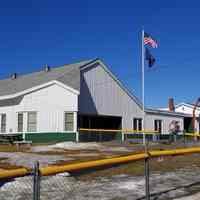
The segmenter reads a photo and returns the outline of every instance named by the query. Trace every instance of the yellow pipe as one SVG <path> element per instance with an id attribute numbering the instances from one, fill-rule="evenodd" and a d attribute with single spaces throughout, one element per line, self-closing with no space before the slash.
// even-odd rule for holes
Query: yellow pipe
<path id="1" fill-rule="evenodd" d="M 200 134 L 198 133 L 186 133 L 183 135 L 195 137 L 200 137 Z"/>
<path id="2" fill-rule="evenodd" d="M 51 175 L 53 174 L 65 172 L 81 171 L 82 170 L 89 169 L 97 167 L 102 167 L 108 165 L 120 164 L 125 163 L 132 161 L 142 160 L 143 159 L 149 156 L 150 157 L 168 156 L 173 155 L 178 155 L 196 153 L 200 153 L 200 148 L 198 147 L 193 147 L 195 148 L 179 149 L 172 150 L 154 151 L 150 151 L 149 154 L 142 153 L 138 154 L 131 155 L 127 156 L 115 157 L 117 158 L 103 159 L 94 161 L 90 161 L 79 163 L 66 165 L 60 166 L 52 166 L 41 168 L 40 171 L 43 176 Z"/>
<path id="3" fill-rule="evenodd" d="M 20 169 L 5 170 L 0 171 L 0 179 L 11 178 L 24 176 L 29 174 L 29 171 L 25 168 L 18 168 Z"/>
<path id="4" fill-rule="evenodd" d="M 119 129 L 121 130 L 115 129 L 92 129 L 80 128 L 79 131 L 86 131 L 101 132 L 116 132 L 131 133 L 158 133 L 158 131 L 148 130 L 140 130 L 124 129 Z"/>
<path id="5" fill-rule="evenodd" d="M 156 132 L 144 132 L 132 133 L 128 132 L 123 134 L 128 134 L 132 135 L 137 134 L 144 135 L 142 134 L 149 135 L 153 135 L 157 134 L 158 135 L 160 133 Z"/>
<path id="6" fill-rule="evenodd" d="M 148 156 L 147 154 L 143 153 L 139 154 L 138 154 L 126 156 L 113 158 L 90 161 L 78 163 L 66 165 L 60 166 L 52 166 L 41 168 L 40 171 L 42 176 L 45 176 L 58 173 L 67 172 L 80 171 L 85 169 L 89 169 L 99 167 L 111 165 L 123 163 L 128 163 L 126 162 L 141 160 Z"/>
<path id="7" fill-rule="evenodd" d="M 90 161 L 78 163 L 59 166 L 51 166 L 40 168 L 40 172 L 42 176 L 46 176 L 64 172 L 71 172 L 78 171 L 100 167 L 117 164 L 127 163 L 128 162 L 142 160 L 148 157 L 155 157 L 164 156 L 179 155 L 196 153 L 200 153 L 200 147 L 195 147 L 191 148 L 178 149 L 170 150 L 164 150 L 160 151 L 160 150 L 149 151 L 149 153 L 148 154 L 142 153 L 125 156 L 122 156 L 113 158 Z M 20 168 L 22 169 L 11 170 L 7 170 L 0 172 L 0 179 L 24 176 L 28 174 L 28 170 L 24 168 Z"/>
<path id="8" fill-rule="evenodd" d="M 148 152 L 150 153 L 150 157 L 166 156 L 178 155 L 189 154 L 196 153 L 200 153 L 200 147 L 195 147 L 191 148 L 177 149 L 171 150 L 167 150 L 159 151 L 157 150 Z"/>

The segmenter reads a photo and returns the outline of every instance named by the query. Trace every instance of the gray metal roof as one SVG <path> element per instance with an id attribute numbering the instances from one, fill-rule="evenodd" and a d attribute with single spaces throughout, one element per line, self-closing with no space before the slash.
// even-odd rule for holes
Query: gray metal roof
<path id="1" fill-rule="evenodd" d="M 135 102 L 136 102 L 141 108 L 142 104 L 139 99 L 132 94 L 120 81 L 121 80 L 117 79 L 103 63 L 100 59 L 96 58 L 98 59 L 89 60 L 76 63 L 72 64 L 69 64 L 58 67 L 52 67 L 51 66 L 50 71 L 46 72 L 44 68 L 42 71 L 41 71 L 23 75 L 18 75 L 16 79 L 11 79 L 11 78 L 0 80 L 0 96 L 3 96 L 17 93 L 46 83 L 55 80 L 59 81 L 68 86 L 71 87 L 76 90 L 80 91 L 80 70 L 85 67 L 92 65 L 96 62 L 100 62 L 104 67 L 104 68 L 108 73 L 112 75 L 112 76 L 127 94 L 132 97 Z M 174 112 L 174 113 L 167 111 L 163 111 L 155 109 L 145 109 L 146 114 L 147 113 L 158 114 L 176 116 L 182 117 L 187 116 L 191 116 L 181 113 Z M 6 106 L 9 102 L 9 105 L 14 105 L 21 100 L 17 97 L 12 100 L 1 100 L 0 106 L 3 106 L 6 102 Z"/>
<path id="2" fill-rule="evenodd" d="M 87 60 L 89 61 L 85 61 L 77 63 L 65 65 L 58 67 L 54 67 L 50 68 L 50 71 L 46 72 L 44 68 L 43 71 L 41 71 L 23 75 L 18 75 L 16 79 L 9 78 L 7 79 L 0 80 L 0 96 L 8 95 L 17 93 L 48 82 L 55 80 L 57 80 L 70 87 L 79 91 L 80 89 L 80 67 L 81 67 L 88 64 L 94 60 Z"/>
<path id="3" fill-rule="evenodd" d="M 148 108 L 144 110 L 146 111 L 145 112 L 150 114 L 154 114 L 165 115 L 179 117 L 193 117 L 189 114 L 188 114 L 177 112 L 173 112 L 162 110 L 156 109 L 152 109 Z"/>

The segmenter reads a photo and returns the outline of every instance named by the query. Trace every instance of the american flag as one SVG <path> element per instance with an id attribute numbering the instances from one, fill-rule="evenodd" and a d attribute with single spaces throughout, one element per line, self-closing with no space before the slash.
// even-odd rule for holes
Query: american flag
<path id="1" fill-rule="evenodd" d="M 158 47 L 157 41 L 152 38 L 149 34 L 145 33 L 144 34 L 144 44 L 146 45 L 150 45 L 151 47 L 156 48 Z"/>

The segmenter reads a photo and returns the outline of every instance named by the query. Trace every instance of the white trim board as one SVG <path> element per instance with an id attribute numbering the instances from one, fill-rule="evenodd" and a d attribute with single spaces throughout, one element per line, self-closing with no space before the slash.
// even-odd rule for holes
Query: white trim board
<path id="1" fill-rule="evenodd" d="M 77 95 L 79 95 L 79 91 L 72 88 L 64 84 L 59 81 L 55 80 L 48 82 L 44 84 L 39 85 L 28 89 L 14 94 L 8 95 L 0 96 L 0 100 L 10 99 L 15 98 L 19 96 L 21 96 L 35 91 L 41 89 L 55 84 L 73 93 Z"/>

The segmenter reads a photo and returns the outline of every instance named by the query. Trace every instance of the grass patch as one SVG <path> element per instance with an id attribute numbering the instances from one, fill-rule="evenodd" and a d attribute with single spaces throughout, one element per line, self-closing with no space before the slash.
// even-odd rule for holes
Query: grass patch
<path id="1" fill-rule="evenodd" d="M 17 152 L 18 151 L 16 146 L 15 145 L 1 144 L 0 147 L 0 152 Z"/>
<path id="2" fill-rule="evenodd" d="M 11 164 L 5 161 L 6 160 L 8 159 L 6 158 L 0 158 L 0 170 L 3 169 L 3 170 L 16 169 L 23 167 L 21 166 L 11 165 Z"/>
<path id="3" fill-rule="evenodd" d="M 161 162 L 158 158 L 154 158 L 150 160 L 150 174 L 156 173 L 160 173 L 160 174 L 168 172 L 174 172 L 174 171 L 189 167 L 192 170 L 193 167 L 200 167 L 200 155 L 198 154 L 192 154 L 194 155 L 180 156 L 171 156 L 165 157 Z M 137 162 L 132 162 L 124 164 L 113 166 L 115 167 L 109 167 L 102 170 L 97 170 L 91 171 L 88 173 L 83 174 L 85 173 L 79 175 L 78 178 L 82 180 L 92 180 L 97 179 L 100 177 L 111 177 L 115 175 L 124 174 L 130 175 L 133 176 L 144 176 L 144 161 L 135 161 Z"/>

